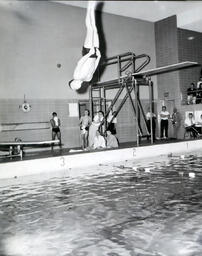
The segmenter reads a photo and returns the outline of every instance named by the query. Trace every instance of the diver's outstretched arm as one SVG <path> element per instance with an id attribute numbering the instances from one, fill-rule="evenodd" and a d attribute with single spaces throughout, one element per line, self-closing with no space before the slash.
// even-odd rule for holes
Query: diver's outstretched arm
<path id="1" fill-rule="evenodd" d="M 101 53 L 100 53 L 99 49 L 96 49 L 96 56 L 97 56 L 95 64 L 95 72 L 96 70 L 98 65 L 101 57 Z"/>

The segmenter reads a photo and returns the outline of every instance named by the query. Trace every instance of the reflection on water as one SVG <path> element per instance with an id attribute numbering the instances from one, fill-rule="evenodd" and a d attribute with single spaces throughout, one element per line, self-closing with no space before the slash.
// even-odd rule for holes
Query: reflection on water
<path id="1" fill-rule="evenodd" d="M 0 256 L 7 256 L 107 256 L 202 256 L 202 158 L 192 158 L 182 159 L 170 158 L 169 162 L 155 162 L 151 168 L 135 170 L 133 162 L 127 162 L 123 165 L 98 167 L 107 169 L 109 175 L 91 176 L 76 181 L 69 178 L 50 178 L 41 182 L 35 181 L 20 184 L 16 182 L 6 186 L 1 183 L 0 192 Z M 189 172 L 195 172 L 195 178 L 189 178 Z"/>

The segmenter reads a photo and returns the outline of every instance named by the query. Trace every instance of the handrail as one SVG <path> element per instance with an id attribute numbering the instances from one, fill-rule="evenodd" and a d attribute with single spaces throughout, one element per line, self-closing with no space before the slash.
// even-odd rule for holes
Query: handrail
<path id="1" fill-rule="evenodd" d="M 122 54 L 121 54 L 107 58 L 106 59 L 105 61 L 109 61 L 117 58 L 117 56 L 121 57 L 125 57 L 130 55 L 134 55 L 134 56 L 136 55 L 132 52 L 127 52 Z"/>
<path id="2" fill-rule="evenodd" d="M 117 59 L 119 58 L 121 63 L 124 62 L 132 60 L 135 55 L 133 52 L 129 52 L 122 54 L 107 58 L 99 65 L 104 66 L 115 64 L 117 64 Z"/>
<path id="3" fill-rule="evenodd" d="M 122 72 L 124 71 L 133 64 L 134 64 L 137 59 L 146 58 L 146 60 L 135 70 L 135 74 L 136 73 L 140 71 L 147 65 L 148 65 L 151 59 L 149 55 L 145 54 L 136 55 L 132 52 L 129 52 L 122 54 L 111 57 L 108 58 L 103 61 L 100 65 L 102 66 L 106 66 L 115 64 L 119 64 L 127 61 L 127 63 L 121 68 L 120 72 Z"/>
<path id="4" fill-rule="evenodd" d="M 146 58 L 146 59 L 135 71 L 135 73 L 140 72 L 144 67 L 148 65 L 151 59 L 149 55 L 145 54 L 140 54 L 142 55 L 138 55 L 134 57 L 135 59 Z"/>

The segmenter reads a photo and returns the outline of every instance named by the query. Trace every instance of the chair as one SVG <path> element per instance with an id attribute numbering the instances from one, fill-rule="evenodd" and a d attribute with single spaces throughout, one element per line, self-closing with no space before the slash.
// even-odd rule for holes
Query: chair
<path id="1" fill-rule="evenodd" d="M 200 136 L 197 130 L 193 127 L 185 127 L 184 138 L 185 139 L 194 139 L 199 137 Z M 194 135 L 195 132 L 195 137 Z"/>

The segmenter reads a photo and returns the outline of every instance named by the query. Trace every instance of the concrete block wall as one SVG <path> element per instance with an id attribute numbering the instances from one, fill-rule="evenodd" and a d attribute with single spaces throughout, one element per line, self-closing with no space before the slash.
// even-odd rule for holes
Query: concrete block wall
<path id="1" fill-rule="evenodd" d="M 52 116 L 53 111 L 57 112 L 58 116 L 61 120 L 61 125 L 62 141 L 66 147 L 75 147 L 80 145 L 79 132 L 79 117 L 69 117 L 68 103 L 76 103 L 79 101 L 73 100 L 59 100 L 47 99 L 43 100 L 37 99 L 32 99 L 27 101 L 31 106 L 30 112 L 24 113 L 19 107 L 23 102 L 23 100 L 6 100 L 0 99 L 0 125 L 1 123 L 0 141 L 14 141 L 15 137 L 18 137 L 25 141 L 38 141 L 51 140 L 51 129 L 39 129 L 31 130 L 33 129 L 18 130 L 6 131 L 2 130 L 3 124 L 8 123 L 14 123 L 45 122 L 49 122 Z"/>
<path id="2" fill-rule="evenodd" d="M 187 61 L 185 60 L 199 62 L 197 63 L 202 64 L 202 33 L 197 32 L 178 28 L 178 41 L 179 57 L 179 61 Z M 182 70 L 179 73 L 180 84 L 180 88 L 182 95 L 182 104 L 186 104 L 187 96 L 187 90 L 190 85 L 190 83 L 194 82 L 196 84 L 200 76 L 201 69 L 200 65 L 199 67 L 195 67 Z"/>
<path id="3" fill-rule="evenodd" d="M 0 52 L 0 57 L 2 64 L 0 71 L 0 123 L 49 121 L 52 112 L 56 111 L 62 122 L 62 136 L 63 142 L 67 147 L 80 146 L 79 135 L 78 118 L 68 117 L 68 103 L 75 102 L 88 99 L 88 89 L 84 92 L 80 93 L 71 90 L 68 86 L 68 81 L 72 79 L 72 75 L 76 64 L 81 56 L 81 51 L 85 36 L 86 31 L 85 22 L 86 9 L 61 4 L 56 1 L 45 1 L 11 1 L 0 7 L 0 43 L 1 47 Z M 140 54 L 145 53 L 151 56 L 151 61 L 148 68 L 154 68 L 156 65 L 154 23 L 105 13 L 96 15 L 98 23 L 99 33 L 101 44 L 101 52 L 108 57 L 130 51 Z M 51 131 L 47 129 L 42 130 L 32 130 L 20 131 L 0 132 L 0 141 L 12 140 L 16 137 L 20 137 L 24 140 L 46 140 L 51 138 Z M 130 118 L 123 115 L 119 119 L 119 124 L 124 124 L 124 131 L 125 135 L 120 135 L 122 141 L 130 141 L 133 137 L 134 127 L 131 125 Z M 23 97 L 24 93 L 32 108 L 29 113 L 24 113 L 19 109 L 19 105 L 23 103 Z M 115 78 L 117 74 L 115 66 L 114 71 L 110 68 L 106 68 L 101 79 L 108 80 Z M 149 98 L 147 93 L 143 90 L 141 96 L 145 99 Z M 156 82 L 154 88 L 155 97 L 157 98 L 157 89 Z M 56 64 L 61 64 L 60 69 Z M 104 33 L 101 33 L 100 27 Z"/>
<path id="4" fill-rule="evenodd" d="M 157 66 L 167 65 L 184 61 L 194 61 L 202 63 L 202 33 L 181 29 L 177 28 L 177 23 L 176 16 L 172 16 L 160 21 L 155 23 L 156 49 Z M 197 82 L 200 75 L 201 66 L 197 68 L 189 68 L 182 70 L 178 71 L 160 75 L 157 77 L 158 85 L 158 113 L 161 109 L 162 104 L 165 104 L 168 108 L 169 112 L 172 113 L 174 105 L 177 108 L 180 115 L 181 125 L 178 134 L 178 138 L 182 139 L 184 135 L 184 126 L 185 112 L 188 111 L 198 110 L 202 110 L 202 104 L 189 106 L 187 105 L 183 105 L 186 101 L 186 91 L 189 86 L 191 82 Z M 172 135 L 172 129 L 170 124 L 170 135 Z M 195 38 L 193 40 L 189 40 L 190 36 Z M 165 97 L 166 91 L 170 94 Z"/>
<path id="5" fill-rule="evenodd" d="M 157 67 L 178 63 L 178 53 L 177 30 L 177 23 L 176 16 L 172 16 L 165 19 L 159 21 L 155 23 L 155 29 L 156 51 L 156 59 Z M 176 95 L 179 95 L 179 77 L 178 72 L 170 72 L 172 73 L 168 73 L 162 74 L 157 76 L 158 88 L 158 98 L 163 100 L 164 98 L 164 93 L 169 93 L 168 99 L 176 99 Z"/>
<path id="6" fill-rule="evenodd" d="M 71 148 L 72 147 L 80 147 L 80 140 L 79 117 L 69 117 L 69 103 L 79 103 L 75 100 L 53 100 L 49 99 L 43 100 L 32 99 L 27 101 L 31 106 L 30 112 L 25 113 L 19 107 L 23 102 L 23 100 L 0 100 L 0 121 L 1 125 L 0 134 L 0 141 L 13 141 L 17 137 L 21 138 L 24 141 L 38 141 L 51 140 L 51 128 L 49 123 L 48 124 L 49 129 L 33 129 L 15 130 L 15 128 L 11 131 L 7 131 L 3 129 L 4 124 L 15 123 L 50 122 L 51 116 L 53 111 L 57 112 L 58 116 L 61 120 L 61 127 L 62 141 L 65 147 Z M 136 130 L 135 119 L 131 103 L 128 99 L 118 115 L 117 120 L 116 129 L 117 127 L 117 136 L 120 142 L 135 141 L 136 139 Z M 143 108 L 146 112 L 149 102 L 148 100 L 143 100 L 142 103 Z M 120 99 L 117 104 L 117 106 L 120 102 Z"/>

